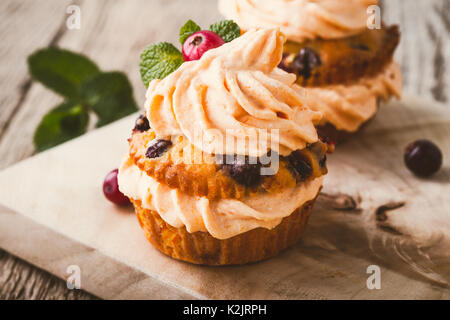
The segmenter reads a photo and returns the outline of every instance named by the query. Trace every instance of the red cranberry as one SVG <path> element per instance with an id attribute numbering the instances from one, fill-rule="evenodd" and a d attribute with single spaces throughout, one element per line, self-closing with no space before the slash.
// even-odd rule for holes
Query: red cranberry
<path id="1" fill-rule="evenodd" d="M 219 47 L 225 43 L 225 42 L 220 36 L 215 33 L 211 31 L 205 30 L 200 31 L 196 32 L 187 38 L 183 45 L 182 49 L 183 57 L 185 61 L 199 60 L 206 51 Z"/>
<path id="2" fill-rule="evenodd" d="M 130 202 L 128 198 L 122 193 L 120 191 L 118 187 L 118 181 L 117 177 L 118 173 L 118 169 L 116 169 L 107 174 L 107 175 L 104 180 L 103 187 L 103 191 L 106 198 L 112 202 L 118 205 L 122 205 L 129 204 Z"/>
<path id="3" fill-rule="evenodd" d="M 417 140 L 407 146 L 404 156 L 404 161 L 408 169 L 418 176 L 423 177 L 427 177 L 432 175 L 438 171 L 442 167 L 443 158 L 442 154 L 439 148 L 432 142 L 428 140 Z"/>

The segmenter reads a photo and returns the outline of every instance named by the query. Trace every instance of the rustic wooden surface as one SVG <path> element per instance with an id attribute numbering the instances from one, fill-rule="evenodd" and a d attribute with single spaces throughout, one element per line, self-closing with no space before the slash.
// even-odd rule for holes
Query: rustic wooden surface
<path id="1" fill-rule="evenodd" d="M 110 0 L 82 1 L 50 0 L 29 1 L 3 0 L 0 4 L 0 32 L 2 39 L 0 78 L 2 89 L 0 97 L 0 169 L 33 155 L 32 135 L 38 122 L 47 111 L 61 101 L 58 97 L 29 79 L 25 58 L 36 49 L 52 44 L 82 52 L 91 57 L 103 70 L 121 70 L 127 73 L 134 86 L 136 99 L 142 106 L 144 90 L 139 78 L 138 67 L 139 53 L 147 43 L 160 40 L 176 41 L 178 28 L 189 17 L 206 26 L 219 19 L 214 0 L 147 0 L 115 1 Z M 450 57 L 450 0 L 392 0 L 383 2 L 382 17 L 389 23 L 400 23 L 403 38 L 395 57 L 401 64 L 405 82 L 405 91 L 447 103 L 450 95 L 449 77 Z M 0 299 L 89 299 L 96 298 L 86 292 L 67 289 L 65 282 L 12 256 L 4 251 L 0 251 Z M 67 6 L 74 3 L 81 6 L 81 30 L 68 30 L 65 25 Z"/>

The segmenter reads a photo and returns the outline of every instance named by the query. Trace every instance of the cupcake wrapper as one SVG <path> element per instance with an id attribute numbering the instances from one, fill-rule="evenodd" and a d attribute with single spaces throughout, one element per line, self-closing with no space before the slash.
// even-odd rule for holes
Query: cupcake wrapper
<path id="1" fill-rule="evenodd" d="M 154 211 L 142 208 L 140 201 L 133 201 L 139 222 L 144 231 L 147 238 L 159 251 L 173 258 L 196 264 L 217 266 L 243 264 L 263 260 L 275 256 L 281 251 L 292 245 L 299 239 L 305 228 L 315 200 L 314 198 L 283 219 L 281 223 L 273 229 L 257 228 L 230 238 L 222 240 L 217 239 L 206 232 L 189 233 L 184 226 L 180 228 L 173 227 L 168 224 Z"/>

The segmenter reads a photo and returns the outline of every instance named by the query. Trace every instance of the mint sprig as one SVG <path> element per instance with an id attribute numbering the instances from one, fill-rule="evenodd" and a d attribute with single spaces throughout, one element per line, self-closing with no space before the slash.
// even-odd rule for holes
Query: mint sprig
<path id="1" fill-rule="evenodd" d="M 214 32 L 218 34 L 225 42 L 229 42 L 237 38 L 241 35 L 241 30 L 238 24 L 231 20 L 225 20 L 212 24 L 209 28 L 209 30 Z"/>
<path id="2" fill-rule="evenodd" d="M 150 81 L 157 79 L 163 79 L 178 68 L 184 61 L 182 54 L 177 48 L 170 43 L 166 42 L 161 42 L 147 46 L 141 55 L 140 70 L 142 79 L 145 85 L 148 87 Z"/>
<path id="3" fill-rule="evenodd" d="M 145 48 L 141 55 L 140 70 L 142 80 L 146 88 L 153 79 L 163 79 L 170 74 L 179 68 L 184 61 L 182 53 L 173 44 L 166 42 L 160 42 L 155 44 L 150 45 Z M 225 20 L 214 24 L 209 27 L 209 30 L 218 34 L 225 42 L 229 42 L 240 36 L 241 29 L 236 23 L 231 20 Z M 201 31 L 201 27 L 192 20 L 188 20 L 181 28 L 179 34 L 179 42 L 183 45 L 187 38 L 197 31 Z"/>
<path id="4" fill-rule="evenodd" d="M 179 34 L 179 40 L 181 44 L 182 45 L 183 45 L 186 39 L 191 35 L 196 32 L 201 30 L 201 27 L 191 20 L 188 20 L 181 28 Z"/>
<path id="5" fill-rule="evenodd" d="M 84 81 L 81 86 L 82 97 L 89 107 L 98 117 L 96 127 L 101 127 L 126 116 L 136 111 L 138 108 L 134 99 L 131 85 L 126 75 L 120 72 L 105 72 L 89 78 Z"/>
<path id="6" fill-rule="evenodd" d="M 28 59 L 29 71 L 32 77 L 50 89 L 68 98 L 80 98 L 79 86 L 82 81 L 88 77 L 99 73 L 100 71 L 93 61 L 82 55 L 74 53 L 70 51 L 53 47 L 39 50 L 31 55 Z"/>
<path id="7" fill-rule="evenodd" d="M 81 105 L 73 102 L 64 102 L 47 113 L 42 120 L 36 130 L 34 136 L 34 141 L 37 151 L 42 151 L 81 135 L 86 132 L 89 121 L 89 115 L 85 108 Z"/>
<path id="8" fill-rule="evenodd" d="M 29 71 L 33 79 L 40 82 L 45 86 L 63 96 L 65 101 L 46 114 L 39 124 L 34 134 L 34 143 L 37 151 L 42 151 L 76 137 L 86 132 L 91 112 L 95 113 L 98 119 L 96 125 L 98 127 L 105 125 L 137 110 L 137 106 L 133 97 L 131 85 L 126 76 L 119 72 L 101 72 L 95 63 L 83 55 L 59 48 L 51 47 L 39 50 L 31 55 L 28 59 Z"/>

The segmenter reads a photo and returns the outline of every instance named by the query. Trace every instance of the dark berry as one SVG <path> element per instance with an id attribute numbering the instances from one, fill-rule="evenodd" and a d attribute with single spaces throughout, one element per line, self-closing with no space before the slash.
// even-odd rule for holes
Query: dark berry
<path id="1" fill-rule="evenodd" d="M 313 172 L 312 167 L 309 160 L 300 152 L 298 151 L 293 151 L 288 157 L 288 159 L 291 165 L 295 171 L 299 176 L 299 180 L 301 181 L 305 181 L 306 180 L 311 176 Z"/>
<path id="2" fill-rule="evenodd" d="M 232 164 L 224 164 L 223 168 L 227 174 L 233 178 L 236 182 L 240 184 L 248 187 L 252 187 L 258 185 L 261 180 L 261 164 L 254 158 L 249 158 L 248 156 L 242 157 L 235 156 Z"/>
<path id="3" fill-rule="evenodd" d="M 118 183 L 117 174 L 118 176 L 118 169 L 115 169 L 108 173 L 104 180 L 103 187 L 103 191 L 106 198 L 110 201 L 118 205 L 122 205 L 129 204 L 130 202 L 128 198 L 119 190 Z"/>
<path id="4" fill-rule="evenodd" d="M 308 47 L 303 47 L 299 52 L 293 60 L 291 68 L 297 75 L 301 76 L 305 79 L 310 79 L 313 69 L 321 65 L 321 61 L 320 57 L 317 52 L 312 49 Z"/>
<path id="5" fill-rule="evenodd" d="M 404 161 L 409 170 L 418 176 L 423 177 L 431 176 L 435 173 L 441 168 L 443 160 L 442 154 L 438 146 L 437 146 L 432 142 L 428 140 L 418 140 L 406 146 L 404 157 Z"/>
<path id="6" fill-rule="evenodd" d="M 199 60 L 206 51 L 219 47 L 226 42 L 217 34 L 211 31 L 207 30 L 202 30 L 197 32 L 196 32 L 187 38 L 182 47 L 182 51 L 183 57 L 185 61 Z"/>
<path id="7" fill-rule="evenodd" d="M 328 145 L 325 143 L 319 141 L 311 145 L 310 145 L 308 149 L 314 154 L 315 158 L 321 160 L 318 162 L 323 161 L 325 164 L 326 158 L 324 160 L 324 157 L 328 149 Z"/>
<path id="8" fill-rule="evenodd" d="M 150 129 L 150 125 L 148 120 L 145 115 L 141 115 L 136 119 L 134 130 L 136 130 L 142 132 L 148 131 Z"/>
<path id="9" fill-rule="evenodd" d="M 168 140 L 160 139 L 158 140 L 157 140 L 147 149 L 146 153 L 146 157 L 151 158 L 155 158 L 159 157 L 165 153 L 170 146 L 172 146 L 172 142 Z"/>
<path id="10" fill-rule="evenodd" d="M 287 53 L 283 53 L 282 59 L 278 66 L 281 69 L 289 73 L 292 73 L 293 71 L 291 67 L 291 62 L 290 64 L 288 60 L 289 60 L 291 56 L 291 54 Z"/>

